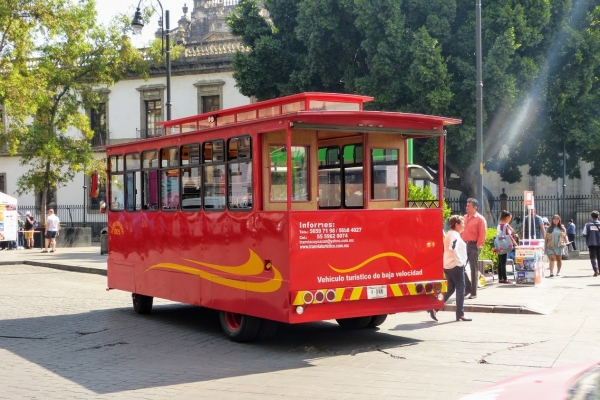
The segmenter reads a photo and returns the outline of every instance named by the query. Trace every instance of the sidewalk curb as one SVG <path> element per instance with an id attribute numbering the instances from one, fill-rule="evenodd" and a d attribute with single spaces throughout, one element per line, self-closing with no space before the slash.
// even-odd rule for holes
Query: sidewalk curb
<path id="1" fill-rule="evenodd" d="M 542 315 L 546 315 L 547 313 L 522 306 L 491 305 L 464 305 L 464 311 L 467 312 L 496 313 L 509 314 L 519 314 Z M 446 304 L 443 309 L 445 311 L 456 311 L 456 304 Z"/>
<path id="2" fill-rule="evenodd" d="M 0 262 L 0 266 L 3 265 L 22 265 L 22 264 L 34 266 L 50 268 L 55 269 L 81 273 L 96 274 L 100 275 L 105 276 L 107 275 L 107 271 L 103 269 L 94 268 L 88 267 L 76 266 L 60 264 L 43 262 L 29 261 L 8 261 L 4 262 Z"/>

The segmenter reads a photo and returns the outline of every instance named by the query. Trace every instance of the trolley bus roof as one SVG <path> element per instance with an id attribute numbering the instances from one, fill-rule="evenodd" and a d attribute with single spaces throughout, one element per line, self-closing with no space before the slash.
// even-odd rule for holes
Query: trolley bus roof
<path id="1" fill-rule="evenodd" d="M 369 111 L 363 111 L 363 103 L 372 101 L 373 97 L 348 94 L 320 93 L 308 92 L 251 104 L 158 123 L 158 125 L 164 127 L 166 135 L 170 135 L 226 126 L 233 124 L 257 122 L 275 118 L 284 118 L 290 120 L 296 128 L 331 130 L 362 131 L 400 133 L 410 136 L 419 136 L 429 131 L 428 136 L 434 134 L 436 130 L 443 135 L 443 127 L 449 125 L 460 124 L 461 120 L 451 118 L 418 114 L 391 112 Z"/>

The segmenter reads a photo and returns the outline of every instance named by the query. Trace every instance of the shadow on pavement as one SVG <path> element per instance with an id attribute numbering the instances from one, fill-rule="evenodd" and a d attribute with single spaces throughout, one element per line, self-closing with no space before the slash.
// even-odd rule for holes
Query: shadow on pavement
<path id="1" fill-rule="evenodd" d="M 417 344 L 416 340 L 386 334 L 377 330 L 344 331 L 331 321 L 297 325 L 282 325 L 277 335 L 272 340 L 241 344 L 230 342 L 221 331 L 217 311 L 185 305 L 156 305 L 151 315 L 145 316 L 135 314 L 131 308 L 100 310 L 76 314 L 6 320 L 0 321 L 0 347 L 53 373 L 76 383 L 98 394 L 116 393 L 124 391 L 181 384 L 290 369 L 311 367 L 311 359 L 329 356 L 352 355 L 363 352 L 397 348 Z"/>

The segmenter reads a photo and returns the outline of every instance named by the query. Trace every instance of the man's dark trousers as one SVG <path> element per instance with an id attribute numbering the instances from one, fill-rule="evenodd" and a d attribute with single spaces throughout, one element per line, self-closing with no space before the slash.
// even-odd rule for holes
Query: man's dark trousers
<path id="1" fill-rule="evenodd" d="M 478 270 L 479 272 L 478 262 L 480 250 L 477 246 L 477 242 L 467 242 L 467 252 L 468 260 L 470 267 L 470 280 L 468 276 L 467 271 L 465 271 L 465 291 L 473 296 L 477 296 L 478 280 Z"/>

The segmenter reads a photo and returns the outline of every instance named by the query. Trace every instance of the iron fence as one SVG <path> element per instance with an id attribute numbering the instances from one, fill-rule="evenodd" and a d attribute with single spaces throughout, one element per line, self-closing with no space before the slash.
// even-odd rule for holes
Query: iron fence
<path id="1" fill-rule="evenodd" d="M 61 221 L 61 226 L 70 227 L 90 227 L 92 241 L 100 241 L 100 236 L 101 230 L 107 226 L 107 214 L 99 212 L 98 207 L 85 206 L 85 210 L 83 205 L 60 205 L 55 207 L 54 206 L 55 213 Z M 23 213 L 30 211 L 36 220 L 40 220 L 39 211 L 35 206 L 19 206 L 19 210 Z"/>
<path id="2" fill-rule="evenodd" d="M 550 222 L 553 215 L 559 214 L 564 225 L 571 218 L 576 226 L 576 235 L 575 244 L 577 249 L 583 250 L 587 250 L 585 239 L 582 235 L 581 232 L 585 223 L 591 220 L 590 213 L 593 210 L 600 210 L 600 196 L 596 195 L 581 196 L 543 196 L 535 197 L 535 205 L 538 216 L 547 217 Z M 524 214 L 524 202 L 523 197 L 500 196 L 495 198 L 487 197 L 490 213 L 484 212 L 486 218 L 490 227 L 496 226 L 501 211 L 504 210 L 510 211 L 513 216 L 514 225 L 519 229 L 520 225 L 518 221 L 522 221 Z M 453 214 L 465 215 L 466 197 L 461 196 L 460 198 L 452 198 L 446 199 L 446 202 L 452 210 Z"/>

